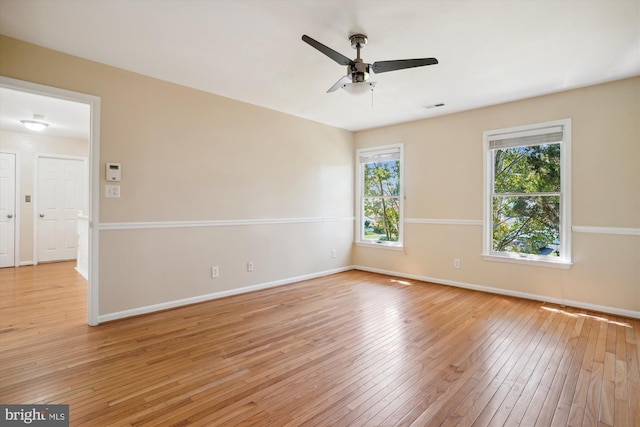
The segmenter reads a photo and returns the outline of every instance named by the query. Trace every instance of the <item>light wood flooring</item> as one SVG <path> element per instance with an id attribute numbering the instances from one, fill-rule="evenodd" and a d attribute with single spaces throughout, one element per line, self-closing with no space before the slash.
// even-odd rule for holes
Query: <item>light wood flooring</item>
<path id="1" fill-rule="evenodd" d="M 71 426 L 171 426 L 176 425 L 329 426 L 640 426 L 640 321 L 535 302 L 355 271 L 90 327 L 86 325 L 86 284 L 69 263 L 0 269 L 0 403 L 70 403 Z"/>

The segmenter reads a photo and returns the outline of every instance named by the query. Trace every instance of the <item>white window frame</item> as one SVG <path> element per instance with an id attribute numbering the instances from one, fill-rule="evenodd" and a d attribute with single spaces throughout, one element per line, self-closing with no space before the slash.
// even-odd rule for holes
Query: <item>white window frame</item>
<path id="1" fill-rule="evenodd" d="M 356 206 L 355 243 L 359 246 L 371 247 L 395 250 L 403 250 L 404 218 L 404 176 L 406 175 L 403 154 L 404 152 L 402 143 L 393 144 L 360 149 L 356 150 L 356 165 L 355 169 L 356 173 Z M 394 242 L 382 241 L 376 241 L 374 242 L 364 239 L 364 230 L 362 226 L 364 218 L 364 163 L 360 160 L 364 157 L 367 157 L 385 154 L 399 149 L 400 173 L 400 193 L 398 197 L 399 201 L 398 241 Z"/>
<path id="2" fill-rule="evenodd" d="M 483 260 L 524 264 L 568 269 L 572 265 L 571 256 L 571 119 L 553 121 L 522 126 L 487 131 L 483 132 Z M 509 139 L 521 137 L 528 137 L 549 133 L 551 129 L 560 127 L 562 131 L 562 140 L 560 144 L 561 161 L 560 216 L 560 239 L 562 251 L 559 257 L 552 257 L 540 255 L 497 252 L 492 249 L 492 197 L 494 178 L 494 158 L 490 142 L 500 139 Z"/>

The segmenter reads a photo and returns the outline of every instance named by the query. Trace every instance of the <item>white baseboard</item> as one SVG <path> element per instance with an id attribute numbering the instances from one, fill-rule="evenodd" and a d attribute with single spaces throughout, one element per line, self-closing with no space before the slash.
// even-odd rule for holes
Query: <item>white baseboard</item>
<path id="1" fill-rule="evenodd" d="M 187 298 L 111 313 L 100 315 L 97 321 L 101 323 L 183 306 L 235 295 L 299 282 L 355 269 L 359 270 L 445 285 L 485 292 L 568 306 L 625 317 L 640 319 L 640 311 L 636 311 L 575 301 L 516 291 L 442 279 L 354 265 L 270 282 L 248 286 L 241 288 Z"/>
<path id="2" fill-rule="evenodd" d="M 32 261 L 23 261 L 19 263 L 19 266 L 27 266 L 34 265 L 34 262 Z"/>
<path id="3" fill-rule="evenodd" d="M 243 287 L 215 293 L 208 294 L 177 300 L 111 313 L 99 315 L 98 321 L 101 323 L 159 311 L 212 300 L 229 296 L 270 288 L 326 276 L 346 271 L 352 270 L 352 266 L 348 266 L 339 268 L 275 281 Z"/>
<path id="4" fill-rule="evenodd" d="M 88 280 L 88 271 L 87 273 L 86 269 L 81 269 L 77 266 L 73 268 L 82 276 L 87 280 Z"/>
<path id="5" fill-rule="evenodd" d="M 497 294 L 562 305 L 615 315 L 625 317 L 640 319 L 640 311 L 629 310 L 612 307 L 550 297 L 542 295 L 528 293 L 467 283 L 409 274 L 386 270 L 379 269 L 356 265 L 352 268 L 359 270 L 411 279 L 445 285 L 468 289 Z"/>

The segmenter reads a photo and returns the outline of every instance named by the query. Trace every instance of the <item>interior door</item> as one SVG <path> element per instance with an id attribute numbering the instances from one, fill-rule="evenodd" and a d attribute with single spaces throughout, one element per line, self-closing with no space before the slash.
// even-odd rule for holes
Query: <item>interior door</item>
<path id="1" fill-rule="evenodd" d="M 86 199 L 85 183 L 86 179 L 86 162 L 82 159 L 77 159 L 50 157 L 38 157 L 37 221 L 38 225 L 37 238 L 38 262 L 49 262 L 75 259 L 77 255 L 77 219 L 80 212 L 85 211 Z"/>
<path id="2" fill-rule="evenodd" d="M 16 222 L 16 206 L 15 202 L 16 186 L 16 167 L 15 154 L 7 153 L 0 153 L 0 268 L 5 267 L 11 267 L 15 266 L 15 244 Z"/>

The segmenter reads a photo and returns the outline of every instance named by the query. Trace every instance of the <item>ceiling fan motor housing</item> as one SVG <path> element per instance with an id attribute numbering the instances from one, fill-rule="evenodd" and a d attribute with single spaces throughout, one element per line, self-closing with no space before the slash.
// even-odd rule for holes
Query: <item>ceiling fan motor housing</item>
<path id="1" fill-rule="evenodd" d="M 357 57 L 348 67 L 348 73 L 351 77 L 353 83 L 359 83 L 364 82 L 368 79 L 370 71 L 370 64 L 364 63 L 360 56 L 360 50 L 365 47 L 367 40 L 367 36 L 360 34 L 355 34 L 350 36 L 351 47 L 357 50 Z"/>
<path id="2" fill-rule="evenodd" d="M 369 78 L 370 68 L 370 64 L 363 63 L 362 60 L 357 61 L 357 60 L 352 64 L 347 67 L 348 73 L 352 78 L 352 82 L 355 83 L 365 82 Z"/>

